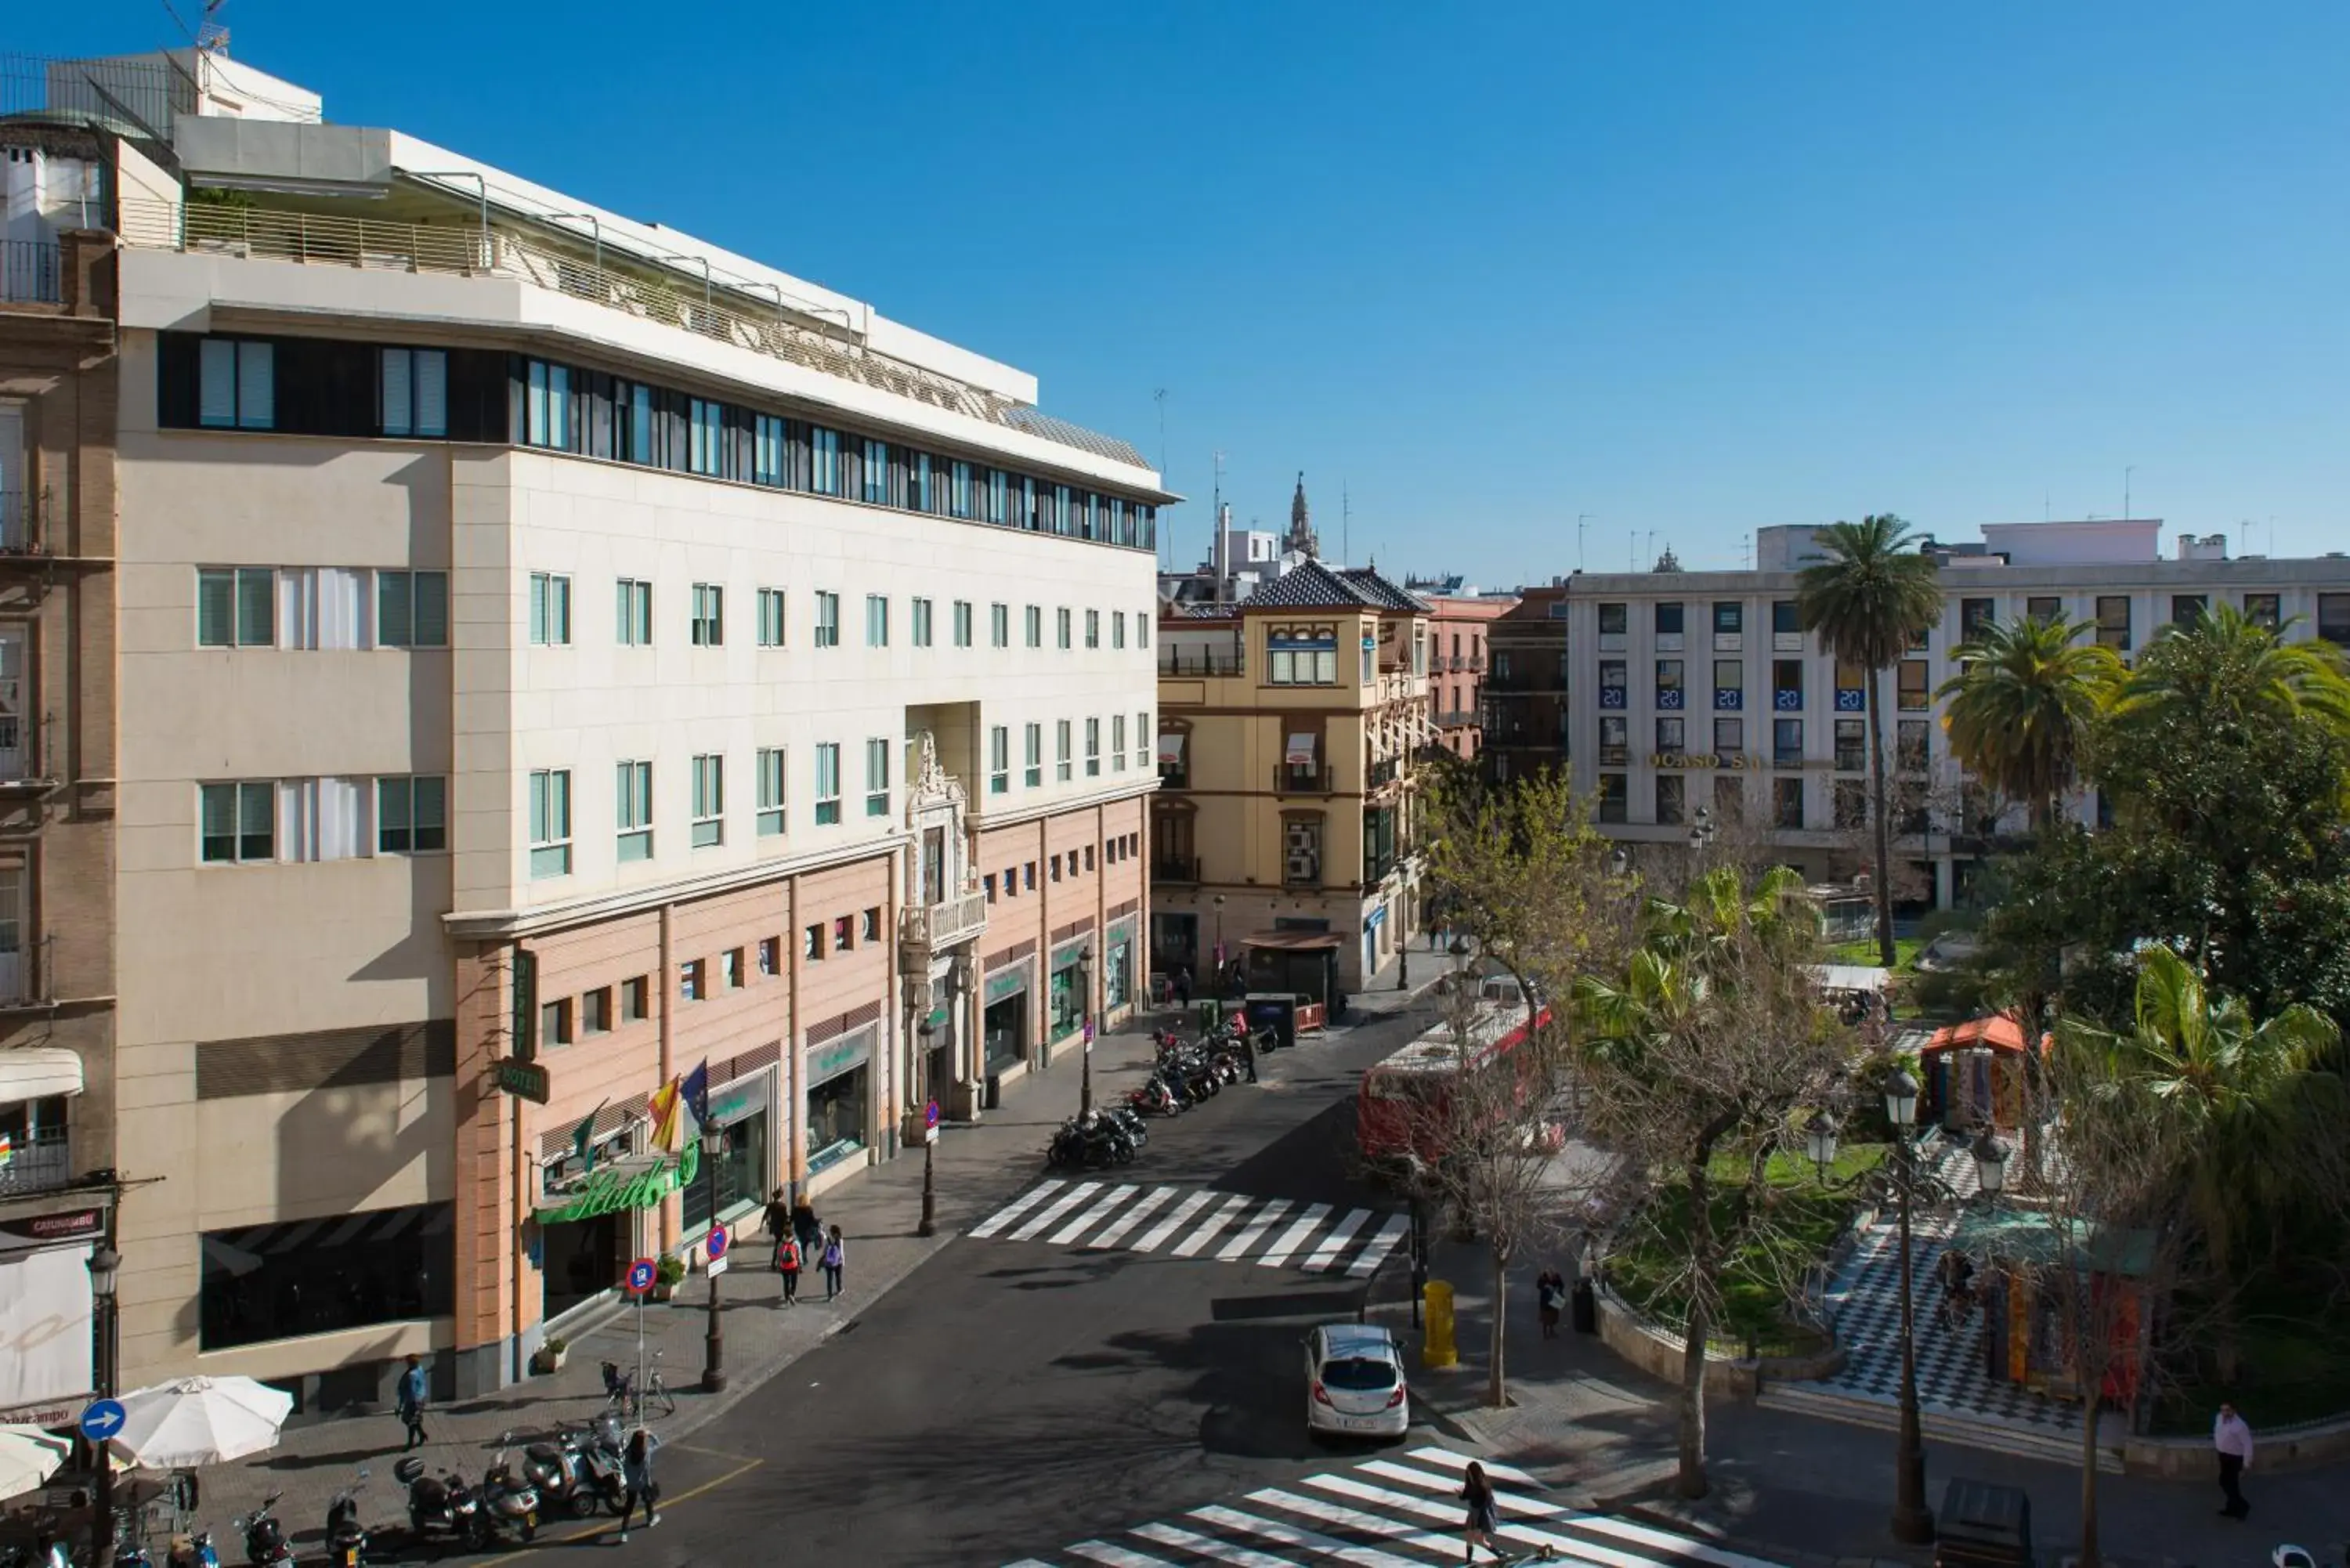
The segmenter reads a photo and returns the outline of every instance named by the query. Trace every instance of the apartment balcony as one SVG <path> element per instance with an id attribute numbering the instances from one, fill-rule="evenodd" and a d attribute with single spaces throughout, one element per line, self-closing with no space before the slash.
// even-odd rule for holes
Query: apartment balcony
<path id="1" fill-rule="evenodd" d="M 1239 676 L 1246 673 L 1246 661 L 1242 652 L 1192 648 L 1170 647 L 1162 643 L 1158 651 L 1158 672 L 1162 676 Z"/>
<path id="2" fill-rule="evenodd" d="M 1472 709 L 1460 709 L 1442 711 L 1436 716 L 1437 726 L 1440 729 L 1450 729 L 1479 726 L 1482 718 L 1478 711 Z"/>
<path id="3" fill-rule="evenodd" d="M 1367 789 L 1375 790 L 1395 782 L 1400 775 L 1400 758 L 1388 758 L 1370 763 L 1365 782 Z"/>
<path id="4" fill-rule="evenodd" d="M 1198 884 L 1201 880 L 1201 859 L 1195 856 L 1177 856 L 1154 853 L 1151 862 L 1151 878 L 1156 883 L 1177 884 Z"/>
<path id="5" fill-rule="evenodd" d="M 0 491 L 0 563 L 10 557 L 41 557 L 53 554 L 53 504 L 50 492 L 45 489 L 37 491 Z"/>
<path id="6" fill-rule="evenodd" d="M 55 242 L 8 240 L 0 243 L 0 303 L 54 305 L 62 304 L 62 272 L 60 248 Z"/>
<path id="7" fill-rule="evenodd" d="M 1327 796 L 1336 792 L 1336 768 L 1326 765 L 1308 768 L 1284 763 L 1276 765 L 1273 771 L 1273 793 L 1277 795 L 1300 796 Z"/>
<path id="8" fill-rule="evenodd" d="M 987 905 L 983 888 L 972 884 L 960 894 L 927 907 L 910 908 L 902 912 L 900 925 L 901 968 L 905 954 L 918 954 L 925 963 L 929 957 L 982 936 L 987 926 Z"/>
<path id="9" fill-rule="evenodd" d="M 0 712 L 0 793 L 44 792 L 56 788 L 59 780 L 43 767 L 36 744 L 36 726 L 33 721 L 14 713 Z M 20 687 L 20 681 L 0 681 L 0 704 L 14 700 L 16 693 L 9 689 Z"/>
<path id="10" fill-rule="evenodd" d="M 5 1162 L 0 1164 L 0 1200 L 61 1190 L 74 1185 L 67 1128 L 39 1127 L 29 1135 L 10 1139 Z"/>

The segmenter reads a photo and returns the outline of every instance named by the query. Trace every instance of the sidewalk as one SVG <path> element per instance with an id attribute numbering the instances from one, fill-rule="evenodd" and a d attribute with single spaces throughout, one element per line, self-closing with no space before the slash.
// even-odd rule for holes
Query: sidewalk
<path id="1" fill-rule="evenodd" d="M 1662 1525 L 1715 1534 L 1768 1560 L 1791 1563 L 1929 1562 L 1932 1550 L 1898 1547 L 1887 1533 L 1894 1486 L 1894 1434 L 1713 1398 L 1707 1405 L 1710 1497 L 1693 1504 L 1677 1498 L 1676 1389 L 1627 1366 L 1599 1343 L 1563 1324 L 1557 1340 L 1540 1338 L 1532 1281 L 1549 1258 L 1527 1258 L 1510 1269 L 1506 1353 L 1511 1408 L 1485 1407 L 1492 1293 L 1490 1255 L 1479 1244 L 1436 1240 L 1430 1274 L 1455 1285 L 1457 1370 L 1419 1370 L 1419 1334 L 1410 1331 L 1408 1304 L 1378 1305 L 1372 1315 L 1393 1325 L 1408 1347 L 1412 1394 L 1424 1408 L 1493 1454 L 1562 1487 L 1577 1504 L 1648 1515 Z M 2217 1517 L 2217 1482 L 2104 1475 L 2100 1480 L 2100 1532 L 2108 1563 L 2154 1568 L 2256 1561 L 2280 1539 L 2327 1544 L 2343 1538 L 2339 1468 L 2259 1475 L 2254 1528 Z M 1928 1502 L 1939 1510 L 1949 1480 L 1957 1475 L 2023 1489 L 2033 1502 L 2035 1547 L 2042 1562 L 2059 1563 L 2077 1546 L 2081 1479 L 2078 1469 L 1928 1440 Z"/>
<path id="2" fill-rule="evenodd" d="M 1065 1048 L 1048 1071 L 1007 1085 L 1003 1105 L 976 1126 L 947 1126 L 936 1148 L 936 1234 L 919 1237 L 923 1161 L 918 1149 L 868 1169 L 826 1195 L 817 1206 L 824 1222 L 842 1226 L 847 1249 L 844 1295 L 826 1303 L 821 1275 L 811 1268 L 803 1278 L 798 1306 L 785 1310 L 764 1230 L 738 1237 L 739 1261 L 721 1280 L 725 1389 L 713 1395 L 700 1391 L 707 1324 L 708 1281 L 697 1272 L 685 1279 L 672 1302 L 641 1308 L 647 1366 L 659 1367 L 679 1403 L 676 1417 L 659 1425 L 672 1443 L 725 1411 L 795 1359 L 823 1343 L 966 1228 L 1037 1177 L 1049 1132 L 1079 1106 L 1081 1054 Z M 203 1518 L 217 1525 L 282 1490 L 277 1514 L 298 1537 L 315 1532 L 332 1498 L 365 1463 L 375 1515 L 396 1513 L 402 1490 L 390 1476 L 404 1434 L 389 1408 L 289 1428 L 278 1447 L 253 1459 L 202 1470 Z M 521 1442 L 593 1414 L 606 1403 L 598 1364 L 636 1365 L 639 1308 L 619 1307 L 598 1326 L 572 1333 L 566 1368 L 481 1398 L 427 1407 L 424 1462 L 476 1477 L 509 1428 Z M 1153 1056 L 1147 1019 L 1097 1042 L 1094 1068 L 1097 1101 L 1121 1091 Z"/>
<path id="3" fill-rule="evenodd" d="M 1411 949 L 1402 963 L 1393 957 L 1375 972 L 1368 986 L 1347 996 L 1350 1026 L 1398 1014 L 1427 996 L 1438 981 L 1457 972 L 1462 966 L 1474 961 L 1475 954 L 1455 955 L 1444 950 L 1428 951 L 1423 944 Z M 1409 989 L 1399 988 L 1399 979 L 1409 978 Z"/>

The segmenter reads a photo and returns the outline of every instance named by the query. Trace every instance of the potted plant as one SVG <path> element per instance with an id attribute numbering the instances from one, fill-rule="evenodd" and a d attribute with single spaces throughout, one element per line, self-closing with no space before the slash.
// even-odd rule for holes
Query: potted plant
<path id="1" fill-rule="evenodd" d="M 656 1302 L 666 1302 L 672 1298 L 675 1288 L 686 1276 L 687 1269 L 682 1259 L 675 1254 L 665 1254 L 660 1258 L 657 1264 L 655 1283 L 651 1295 Z"/>
<path id="2" fill-rule="evenodd" d="M 533 1355 L 532 1365 L 535 1373 L 542 1376 L 552 1375 L 563 1369 L 567 1358 L 568 1342 L 560 1335 L 549 1335 Z"/>

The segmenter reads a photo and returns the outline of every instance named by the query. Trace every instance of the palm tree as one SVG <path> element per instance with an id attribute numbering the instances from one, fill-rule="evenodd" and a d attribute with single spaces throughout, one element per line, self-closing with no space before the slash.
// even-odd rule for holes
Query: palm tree
<path id="1" fill-rule="evenodd" d="M 1868 514 L 1858 524 L 1840 521 L 1814 535 L 1828 558 L 1801 571 L 1797 603 L 1801 628 L 1817 632 L 1827 652 L 1866 671 L 1876 903 L 1881 962 L 1889 969 L 1896 961 L 1891 917 L 1890 841 L 1878 678 L 1940 619 L 1941 601 L 1935 560 L 1916 551 L 1916 540 L 1898 515 Z"/>
<path id="2" fill-rule="evenodd" d="M 2111 1079 L 2177 1131 L 2187 1166 L 2179 1174 L 2181 1207 L 2216 1282 L 2218 1373 L 2223 1386 L 2236 1382 L 2238 1350 L 2232 1300 L 2247 1219 L 2285 1210 L 2312 1170 L 2323 1167 L 2322 1141 L 2337 1134 L 2345 1110 L 2345 1082 L 2324 1064 L 2340 1037 L 2333 1020 L 2297 1003 L 2256 1024 L 2240 999 L 2209 993 L 2201 975 L 2169 948 L 2154 947 L 2143 958 L 2137 984 L 2134 1026 L 2126 1034 L 2076 1026 L 2079 1035 L 2111 1064 Z"/>
<path id="3" fill-rule="evenodd" d="M 1945 725 L 1954 756 L 2007 798 L 2026 803 L 2035 829 L 2054 819 L 2059 799 L 2077 776 L 2080 753 L 2091 724 L 2126 674 L 2117 654 L 2094 640 L 2081 641 L 2095 623 L 2027 618 L 1990 623 L 1955 654 L 1960 668 L 1937 692 L 1947 703 Z"/>
<path id="4" fill-rule="evenodd" d="M 2168 626 L 2148 644 L 2137 669 L 2121 688 L 2114 711 L 2116 722 L 2124 726 L 2179 718 L 2196 729 L 2255 717 L 2287 722 L 2314 718 L 2341 734 L 2350 735 L 2350 683 L 2341 652 L 2327 641 L 2283 639 L 2294 620 L 2272 630 L 2224 603 L 2189 621 Z"/>

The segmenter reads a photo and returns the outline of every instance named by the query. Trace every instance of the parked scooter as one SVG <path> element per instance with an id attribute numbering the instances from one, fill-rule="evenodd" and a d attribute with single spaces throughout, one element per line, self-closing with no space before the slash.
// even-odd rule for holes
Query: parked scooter
<path id="1" fill-rule="evenodd" d="M 363 1467 L 357 1471 L 352 1485 L 338 1492 L 331 1501 L 325 1520 L 324 1539 L 327 1560 L 331 1568 L 359 1568 L 369 1542 L 369 1532 L 359 1518 L 359 1498 L 371 1472 Z"/>
<path id="2" fill-rule="evenodd" d="M 577 1518 L 590 1517 L 603 1504 L 618 1512 L 624 1492 L 616 1465 L 608 1470 L 608 1483 L 598 1480 L 593 1451 L 577 1428 L 563 1428 L 558 1440 L 532 1442 L 523 1451 L 521 1477 L 538 1491 L 542 1507 L 548 1512 L 566 1511 Z M 502 1445 L 513 1442 L 511 1431 L 501 1438 Z"/>
<path id="3" fill-rule="evenodd" d="M 1046 1152 L 1048 1163 L 1055 1167 L 1080 1166 L 1090 1168 L 1131 1163 L 1138 1147 L 1125 1126 L 1097 1110 L 1067 1119 L 1053 1137 Z"/>
<path id="4" fill-rule="evenodd" d="M 221 1560 L 209 1532 L 203 1529 L 194 1529 L 185 1534 L 175 1538 L 167 1558 L 169 1568 L 221 1568 Z"/>
<path id="5" fill-rule="evenodd" d="M 247 1563 L 258 1568 L 295 1562 L 296 1555 L 286 1539 L 283 1526 L 271 1511 L 282 1496 L 282 1492 L 271 1492 L 253 1513 L 232 1520 L 232 1528 L 242 1533 Z"/>
<path id="6" fill-rule="evenodd" d="M 438 1536 L 461 1544 L 472 1544 L 479 1539 L 479 1502 L 459 1474 L 452 1470 L 437 1478 L 428 1473 L 422 1459 L 411 1455 L 398 1460 L 393 1470 L 396 1480 L 407 1488 L 407 1504 L 411 1531 L 421 1543 Z"/>
<path id="7" fill-rule="evenodd" d="M 502 1536 L 525 1545 L 535 1539 L 540 1504 L 540 1492 L 515 1469 L 505 1448 L 502 1446 L 483 1479 L 475 1521 L 475 1545 L 485 1548 Z"/>

